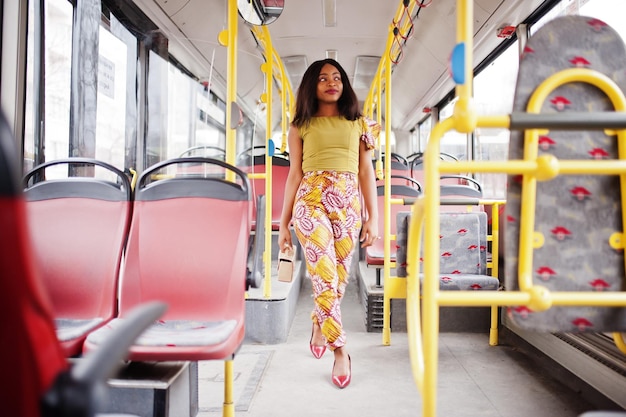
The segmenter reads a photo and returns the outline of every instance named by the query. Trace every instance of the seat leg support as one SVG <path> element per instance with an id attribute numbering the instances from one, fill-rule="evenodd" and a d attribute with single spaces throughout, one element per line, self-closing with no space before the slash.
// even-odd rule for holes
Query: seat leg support
<path id="1" fill-rule="evenodd" d="M 498 346 L 498 339 L 499 335 L 498 330 L 498 306 L 494 304 L 491 308 L 491 322 L 489 336 L 489 346 Z"/>
<path id="2" fill-rule="evenodd" d="M 385 280 L 383 295 L 383 345 L 387 346 L 391 344 L 391 299 L 393 298 L 406 299 L 407 295 L 406 282 L 407 284 L 406 278 L 390 277 Z"/>
<path id="3" fill-rule="evenodd" d="M 235 415 L 234 411 L 233 390 L 234 381 L 233 366 L 233 359 L 229 360 L 226 360 L 224 364 L 224 392 L 223 415 L 225 417 L 234 417 Z"/>

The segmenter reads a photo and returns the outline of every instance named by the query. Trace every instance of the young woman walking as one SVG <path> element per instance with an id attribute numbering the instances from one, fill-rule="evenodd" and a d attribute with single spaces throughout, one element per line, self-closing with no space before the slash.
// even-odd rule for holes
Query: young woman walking
<path id="1" fill-rule="evenodd" d="M 358 239 L 363 247 L 371 245 L 378 236 L 378 219 L 375 176 L 370 153 L 381 126 L 361 116 L 357 98 L 344 70 L 336 60 L 327 59 L 314 62 L 306 71 L 297 94 L 295 114 L 288 135 L 290 169 L 285 187 L 285 196 L 280 225 L 278 244 L 281 251 L 292 245 L 289 227 L 292 220 L 297 238 L 303 249 L 308 276 L 312 282 L 314 301 L 312 333 L 309 348 L 316 358 L 321 358 L 328 346 L 335 358 L 332 373 L 332 382 L 341 389 L 347 387 L 351 380 L 351 359 L 346 348 L 346 335 L 342 326 L 340 305 L 350 273 L 351 260 Z M 365 206 L 365 218 L 362 219 L 361 200 Z"/>

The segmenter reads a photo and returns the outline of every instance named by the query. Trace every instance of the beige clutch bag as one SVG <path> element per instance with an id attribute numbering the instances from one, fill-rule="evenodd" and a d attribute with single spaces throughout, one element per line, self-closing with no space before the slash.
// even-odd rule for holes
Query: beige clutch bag
<path id="1" fill-rule="evenodd" d="M 280 251 L 278 257 L 278 280 L 281 282 L 290 282 L 293 280 L 294 268 L 294 249 L 291 247 L 287 247 L 284 251 Z"/>

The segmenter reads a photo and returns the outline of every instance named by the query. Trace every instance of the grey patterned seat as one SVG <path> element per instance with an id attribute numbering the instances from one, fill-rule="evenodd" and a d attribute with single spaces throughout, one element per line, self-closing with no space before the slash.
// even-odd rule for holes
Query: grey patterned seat
<path id="1" fill-rule="evenodd" d="M 532 253 L 532 284 L 546 287 L 549 291 L 593 292 L 624 291 L 624 254 L 621 242 L 623 233 L 620 180 L 617 175 L 562 174 L 548 181 L 537 181 L 531 177 L 524 179 L 529 191 L 522 197 L 522 176 L 509 176 L 507 199 L 506 289 L 519 290 L 518 276 L 519 254 L 523 252 Z M 605 74 L 615 81 L 622 91 L 626 90 L 626 75 L 623 64 L 626 60 L 624 44 L 616 33 L 602 21 L 581 16 L 567 16 L 556 19 L 539 30 L 528 42 L 520 66 L 514 111 L 526 111 L 529 98 L 543 80 L 559 71 L 578 67 L 582 61 L 586 67 Z M 601 165 L 603 160 L 620 159 L 617 138 L 600 130 L 585 131 L 553 130 L 539 134 L 536 141 L 529 140 L 528 132 L 515 131 L 511 133 L 509 158 L 534 160 L 551 154 L 560 161 L 596 161 Z M 580 306 L 553 306 L 546 311 L 538 312 L 526 306 L 508 308 L 508 315 L 517 325 L 525 329 L 549 332 L 626 331 L 626 308 Z M 549 92 L 541 106 L 540 113 L 596 112 L 611 111 L 615 108 L 601 90 L 587 83 L 575 82 L 565 84 Z M 532 204 L 532 194 L 536 194 L 535 219 L 522 219 L 521 204 Z M 520 223 L 528 220 L 532 238 L 520 239 Z M 578 35 L 575 43 L 566 42 L 572 32 Z M 564 52 L 555 55 L 555 49 Z"/>
<path id="2" fill-rule="evenodd" d="M 487 275 L 487 218 L 485 212 L 457 213 L 442 212 L 440 216 L 440 268 L 439 287 L 441 291 L 460 290 L 498 290 L 499 282 L 497 278 Z M 397 263 L 396 271 L 398 277 L 407 277 L 407 247 L 410 216 L 410 212 L 402 212 L 397 215 L 398 236 Z"/>

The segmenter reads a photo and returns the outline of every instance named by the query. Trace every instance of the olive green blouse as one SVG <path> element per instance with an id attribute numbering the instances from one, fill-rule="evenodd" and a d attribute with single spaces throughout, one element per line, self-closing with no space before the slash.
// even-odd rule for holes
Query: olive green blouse
<path id="1" fill-rule="evenodd" d="M 380 130 L 379 126 L 375 122 L 362 118 L 352 121 L 347 120 L 342 116 L 325 116 L 323 117 L 313 117 L 310 123 L 299 128 L 299 132 L 303 142 L 303 156 L 302 169 L 304 173 L 314 171 L 334 171 L 358 173 L 359 161 L 359 149 L 361 140 L 365 142 L 368 149 L 372 149 L 375 145 L 374 141 Z"/>

